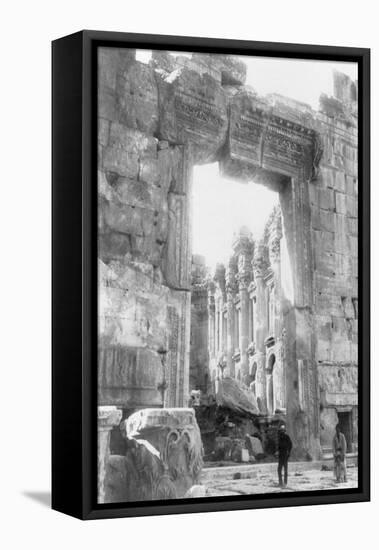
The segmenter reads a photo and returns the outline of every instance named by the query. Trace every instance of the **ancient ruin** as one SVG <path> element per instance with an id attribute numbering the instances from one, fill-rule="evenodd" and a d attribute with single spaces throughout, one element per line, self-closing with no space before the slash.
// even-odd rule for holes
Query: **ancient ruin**
<path id="1" fill-rule="evenodd" d="M 196 482 L 201 464 L 201 443 L 192 409 L 191 390 L 201 390 L 201 399 L 214 399 L 229 378 L 251 399 L 257 434 L 275 424 L 276 417 L 284 418 L 294 445 L 294 458 L 316 460 L 329 451 L 336 422 L 344 426 L 349 452 L 357 451 L 358 305 L 357 84 L 341 73 L 334 74 L 334 98 L 322 94 L 318 112 L 305 104 L 274 94 L 260 98 L 245 82 L 246 68 L 239 57 L 193 53 L 190 57 L 155 50 L 148 65 L 137 61 L 133 49 L 100 48 L 98 65 L 99 329 L 98 383 L 99 429 L 103 434 L 99 447 L 99 502 L 125 499 L 121 480 L 136 466 L 136 454 L 147 452 L 158 481 L 142 495 L 128 495 L 132 500 L 181 497 Z M 236 237 L 229 263 L 210 275 L 201 259 L 191 250 L 191 186 L 193 166 L 217 161 L 222 174 L 239 181 L 260 183 L 278 192 L 280 204 L 268 221 L 263 239 L 257 242 L 245 227 Z M 177 445 L 177 462 L 184 465 L 186 483 L 178 488 L 164 454 L 168 444 Z M 281 272 L 284 241 L 289 258 L 292 292 L 284 292 Z M 129 445 L 116 444 L 121 419 L 126 421 L 125 435 Z M 167 482 L 161 492 L 157 488 L 164 475 Z M 176 422 L 180 432 L 170 436 Z M 112 437 L 106 426 L 115 425 Z M 147 444 L 140 444 L 141 432 Z M 195 466 L 189 465 L 195 452 Z M 166 421 L 171 430 L 161 428 Z M 114 474 L 104 474 L 112 466 Z M 163 440 L 153 433 L 164 433 Z"/>

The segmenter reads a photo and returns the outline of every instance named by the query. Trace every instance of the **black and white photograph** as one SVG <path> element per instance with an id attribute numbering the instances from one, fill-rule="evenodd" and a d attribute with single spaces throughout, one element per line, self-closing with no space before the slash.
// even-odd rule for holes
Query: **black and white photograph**
<path id="1" fill-rule="evenodd" d="M 214 2 L 66 0 L 62 2 L 20 1 L 2 5 L 2 164 L 1 222 L 2 448 L 0 455 L 2 482 L 0 548 L 7 550 L 114 550 L 124 546 L 136 550 L 241 550 L 249 547 L 269 550 L 372 549 L 378 517 L 379 413 L 376 329 L 379 325 L 379 258 L 375 241 L 379 230 L 379 164 L 375 152 L 379 146 L 379 38 L 375 3 L 289 0 Z"/>
<path id="2" fill-rule="evenodd" d="M 359 326 L 358 197 L 361 185 L 358 172 L 359 98 L 358 62 L 328 60 L 144 49 L 104 45 L 97 48 L 97 504 L 106 504 L 267 495 L 279 498 L 310 491 L 345 491 L 359 488 L 359 382 Z"/>

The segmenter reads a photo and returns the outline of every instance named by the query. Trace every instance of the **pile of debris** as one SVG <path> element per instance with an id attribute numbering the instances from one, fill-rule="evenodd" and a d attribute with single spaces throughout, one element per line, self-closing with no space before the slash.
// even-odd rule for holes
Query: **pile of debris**
<path id="1" fill-rule="evenodd" d="M 226 377 L 218 380 L 216 386 L 217 390 L 215 396 L 211 395 L 200 396 L 200 392 L 194 392 L 193 406 L 203 442 L 205 462 L 221 465 L 230 462 L 241 462 L 250 463 L 258 461 L 272 461 L 276 452 L 277 432 L 277 426 L 286 418 L 284 413 L 269 416 L 259 411 L 254 394 L 242 383 L 232 378 Z"/>

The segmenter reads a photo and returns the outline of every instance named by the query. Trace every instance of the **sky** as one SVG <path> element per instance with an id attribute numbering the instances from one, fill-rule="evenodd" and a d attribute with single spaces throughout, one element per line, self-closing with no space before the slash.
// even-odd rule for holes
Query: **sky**
<path id="1" fill-rule="evenodd" d="M 218 165 L 215 163 L 201 166 L 195 166 L 194 170 L 192 191 L 193 233 L 193 252 L 204 256 L 209 267 L 213 269 L 218 262 L 224 263 L 229 259 L 234 234 L 239 231 L 241 226 L 247 226 L 252 232 L 255 238 L 261 237 L 265 223 L 272 210 L 279 200 L 278 193 L 253 182 L 243 183 L 220 177 Z"/>
<path id="2" fill-rule="evenodd" d="M 198 166 L 194 168 L 192 196 L 193 200 L 193 253 L 203 255 L 211 271 L 218 262 L 226 262 L 230 255 L 233 236 L 242 225 L 249 227 L 255 238 L 260 238 L 263 232 L 264 226 L 270 213 L 279 200 L 278 194 L 252 182 L 245 184 L 221 178 L 217 164 Z M 243 56 L 239 58 L 247 64 L 246 83 L 254 88 L 259 95 L 277 93 L 308 104 L 317 111 L 319 98 L 322 92 L 333 96 L 333 71 L 337 70 L 350 76 L 353 80 L 357 80 L 357 64 L 344 62 L 337 63 L 331 62 Z M 136 57 L 141 61 L 148 62 L 151 52 L 139 50 Z"/>

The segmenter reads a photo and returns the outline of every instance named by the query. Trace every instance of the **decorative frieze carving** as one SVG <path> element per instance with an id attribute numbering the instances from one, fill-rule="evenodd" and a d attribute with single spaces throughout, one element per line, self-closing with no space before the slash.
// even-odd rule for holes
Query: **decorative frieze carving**
<path id="1" fill-rule="evenodd" d="M 230 111 L 229 148 L 231 159 L 275 171 L 290 174 L 296 172 L 305 165 L 309 165 L 309 172 L 317 167 L 320 157 L 316 133 L 312 127 L 312 121 L 310 117 L 302 124 L 291 120 L 291 115 L 286 119 L 285 112 L 280 116 L 275 115 L 275 106 L 251 93 L 244 91 L 233 96 L 231 100 Z"/>

